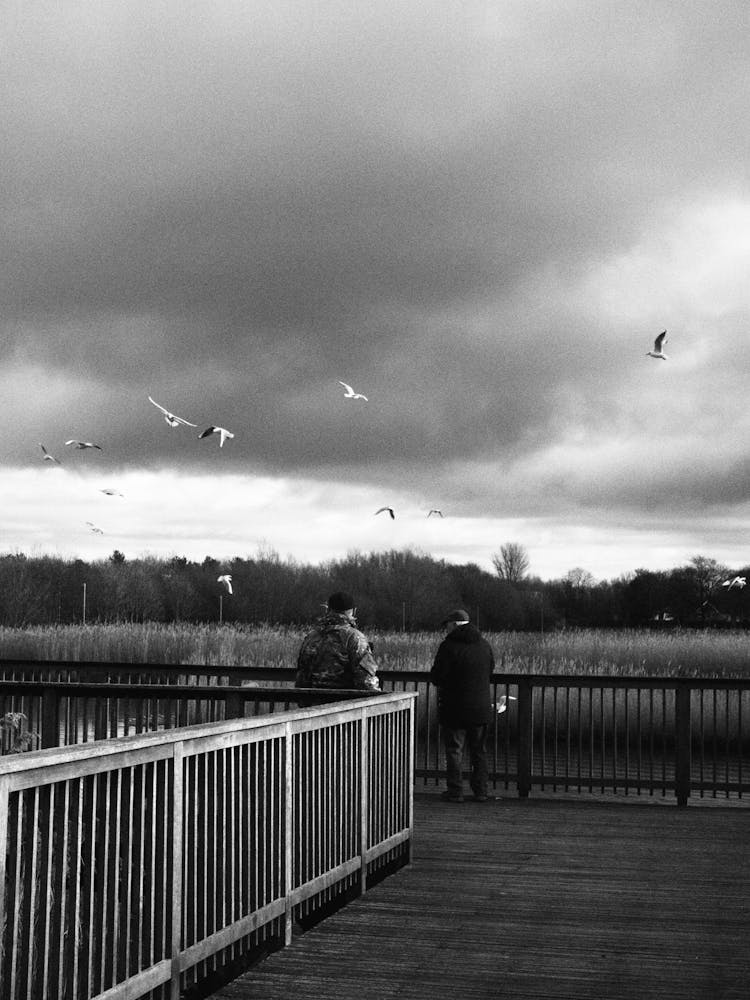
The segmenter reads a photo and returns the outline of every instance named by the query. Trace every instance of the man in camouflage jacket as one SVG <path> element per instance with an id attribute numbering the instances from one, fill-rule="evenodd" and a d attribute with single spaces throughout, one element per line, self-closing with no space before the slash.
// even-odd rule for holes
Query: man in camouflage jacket
<path id="1" fill-rule="evenodd" d="M 363 689 L 379 691 L 380 687 L 377 675 L 378 667 L 367 639 L 356 627 L 353 598 L 348 593 L 338 592 L 329 597 L 326 613 L 302 642 L 297 661 L 296 687 L 307 688 Z"/>

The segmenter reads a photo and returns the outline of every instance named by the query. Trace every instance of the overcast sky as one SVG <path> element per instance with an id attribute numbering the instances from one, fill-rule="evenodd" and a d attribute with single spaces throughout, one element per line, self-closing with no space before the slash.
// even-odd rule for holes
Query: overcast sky
<path id="1" fill-rule="evenodd" d="M 453 0 L 133 2 L 57 1 L 3 5 L 0 187 L 3 259 L 0 269 L 0 389 L 5 429 L 0 450 L 0 551 L 105 557 L 116 547 L 128 555 L 247 556 L 264 546 L 306 562 L 410 545 L 438 557 L 487 566 L 504 541 L 524 544 L 534 573 L 549 579 L 579 565 L 603 579 L 639 568 L 671 568 L 700 553 L 736 567 L 750 562 L 750 210 L 747 47 L 750 7 L 747 3 Z M 170 429 L 147 396 L 199 426 Z M 224 444 L 197 434 L 213 423 L 236 434 Z M 666 327 L 665 362 L 645 355 Z M 99 443 L 102 451 L 66 447 L 68 438 Z M 344 399 L 340 379 L 369 399 Z M 386 503 L 396 508 L 396 521 L 373 512 Z M 63 464 L 42 462 L 41 441 Z"/>

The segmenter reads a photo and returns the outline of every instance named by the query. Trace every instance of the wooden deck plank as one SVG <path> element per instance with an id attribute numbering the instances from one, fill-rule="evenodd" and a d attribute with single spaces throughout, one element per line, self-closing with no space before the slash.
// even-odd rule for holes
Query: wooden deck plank
<path id="1" fill-rule="evenodd" d="M 432 795 L 416 796 L 414 865 L 397 873 L 214 995 L 227 1000 L 338 1000 L 439 1000 L 442 996 L 471 1000 L 507 997 L 517 1000 L 746 1000 L 750 991 L 750 809 L 677 807 L 664 804 L 505 799 L 485 804 L 447 805 Z"/>

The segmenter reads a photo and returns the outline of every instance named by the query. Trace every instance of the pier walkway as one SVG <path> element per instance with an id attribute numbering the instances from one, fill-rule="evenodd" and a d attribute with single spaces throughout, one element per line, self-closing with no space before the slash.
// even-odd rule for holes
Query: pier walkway
<path id="1" fill-rule="evenodd" d="M 447 804 L 433 794 L 416 794 L 413 864 L 392 876 L 213 995 L 218 1000 L 442 1000 L 474 1000 L 506 997 L 520 1000 L 746 1000 L 750 995 L 750 809 L 697 803 L 681 810 L 671 802 L 647 799 L 643 802 L 519 799 L 509 793 L 490 803 Z"/>

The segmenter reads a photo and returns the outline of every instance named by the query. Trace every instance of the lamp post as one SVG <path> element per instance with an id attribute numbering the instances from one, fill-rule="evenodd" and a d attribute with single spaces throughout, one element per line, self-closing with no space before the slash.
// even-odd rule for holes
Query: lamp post
<path id="1" fill-rule="evenodd" d="M 531 592 L 535 598 L 538 598 L 540 603 L 540 637 L 544 638 L 544 591 L 535 590 Z"/>

